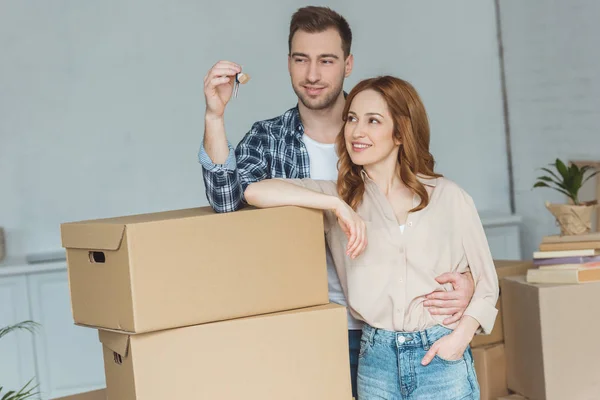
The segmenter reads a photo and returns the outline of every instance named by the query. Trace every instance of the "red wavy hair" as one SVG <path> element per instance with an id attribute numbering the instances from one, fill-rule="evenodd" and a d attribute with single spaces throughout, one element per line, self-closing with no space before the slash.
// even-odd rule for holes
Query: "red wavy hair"
<path id="1" fill-rule="evenodd" d="M 361 173 L 363 167 L 353 163 L 347 150 L 344 132 L 349 110 L 353 100 L 358 93 L 369 89 L 378 92 L 384 99 L 394 122 L 393 137 L 400 143 L 400 149 L 398 153 L 398 167 L 400 178 L 404 184 L 420 197 L 421 201 L 419 205 L 409 211 L 412 212 L 419 211 L 429 204 L 429 196 L 424 186 L 417 178 L 417 174 L 432 178 L 443 176 L 434 172 L 435 160 L 429 149 L 430 143 L 430 131 L 428 119 L 425 108 L 417 92 L 412 85 L 401 79 L 390 76 L 381 76 L 360 81 L 350 92 L 347 97 L 343 113 L 344 125 L 336 139 L 336 146 L 339 158 L 337 188 L 340 197 L 355 210 L 361 203 L 364 195 L 365 185 Z"/>

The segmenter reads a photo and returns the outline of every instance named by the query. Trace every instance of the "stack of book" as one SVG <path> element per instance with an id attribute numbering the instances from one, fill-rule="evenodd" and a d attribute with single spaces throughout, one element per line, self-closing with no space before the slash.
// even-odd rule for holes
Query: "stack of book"
<path id="1" fill-rule="evenodd" d="M 536 267 L 527 271 L 527 281 L 533 283 L 580 283 L 600 281 L 600 232 L 594 232 L 583 235 L 571 235 L 567 236 L 553 235 L 544 237 L 539 247 L 539 251 L 533 252 L 533 262 Z"/>

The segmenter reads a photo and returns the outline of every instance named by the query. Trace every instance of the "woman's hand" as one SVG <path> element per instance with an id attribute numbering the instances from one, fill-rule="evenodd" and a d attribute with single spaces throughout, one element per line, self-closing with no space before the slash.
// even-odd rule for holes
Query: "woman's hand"
<path id="1" fill-rule="evenodd" d="M 367 245 L 366 225 L 360 216 L 346 203 L 341 199 L 338 204 L 334 209 L 335 214 L 342 229 L 348 238 L 347 251 L 347 255 L 353 259 L 359 256 L 363 252 Z"/>
<path id="2" fill-rule="evenodd" d="M 436 341 L 430 348 L 422 360 L 422 365 L 427 365 L 434 359 L 435 355 L 447 361 L 453 361 L 460 360 L 463 356 L 465 350 L 470 342 L 470 340 L 461 335 L 456 332 L 452 332 Z"/>
<path id="3" fill-rule="evenodd" d="M 479 322 L 470 316 L 463 316 L 457 328 L 449 334 L 436 341 L 430 348 L 422 360 L 422 365 L 427 365 L 434 359 L 435 355 L 447 361 L 455 361 L 461 359 L 467 347 L 472 340 L 475 333 L 479 326 Z"/>

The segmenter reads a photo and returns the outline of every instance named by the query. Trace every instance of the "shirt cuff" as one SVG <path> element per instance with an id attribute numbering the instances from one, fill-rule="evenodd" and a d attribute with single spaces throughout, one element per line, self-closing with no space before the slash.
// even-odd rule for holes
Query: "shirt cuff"
<path id="1" fill-rule="evenodd" d="M 464 314 L 470 316 L 478 321 L 481 327 L 481 331 L 479 328 L 477 333 L 490 334 L 494 326 L 496 318 L 498 311 L 495 307 L 485 300 L 481 298 L 477 299 L 473 299 L 467 308 Z"/>
<path id="2" fill-rule="evenodd" d="M 198 154 L 198 158 L 200 163 L 207 171 L 214 172 L 222 172 L 220 171 L 233 172 L 237 166 L 235 156 L 235 152 L 233 147 L 228 140 L 228 145 L 229 151 L 228 156 L 224 164 L 215 164 L 206 152 L 203 144 L 202 143 Z"/>

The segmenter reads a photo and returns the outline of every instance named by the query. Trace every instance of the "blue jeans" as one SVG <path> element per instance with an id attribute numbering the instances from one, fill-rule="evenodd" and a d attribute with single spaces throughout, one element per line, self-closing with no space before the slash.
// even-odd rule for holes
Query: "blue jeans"
<path id="1" fill-rule="evenodd" d="M 349 330 L 348 333 L 349 345 L 350 367 L 351 376 L 352 392 L 353 397 L 357 398 L 357 376 L 359 359 L 359 355 L 361 343 L 362 330 L 354 330 Z"/>
<path id="2" fill-rule="evenodd" d="M 460 399 L 479 400 L 480 390 L 477 379 L 470 347 L 464 352 L 462 359 L 453 361 L 445 360 L 436 355 L 429 365 L 421 366 L 421 360 L 434 342 L 452 331 L 439 325 L 423 331 L 415 332 L 394 332 L 378 329 L 365 324 L 361 341 L 357 382 L 358 386 L 358 400 L 384 399 L 389 400 L 456 400 Z"/>

